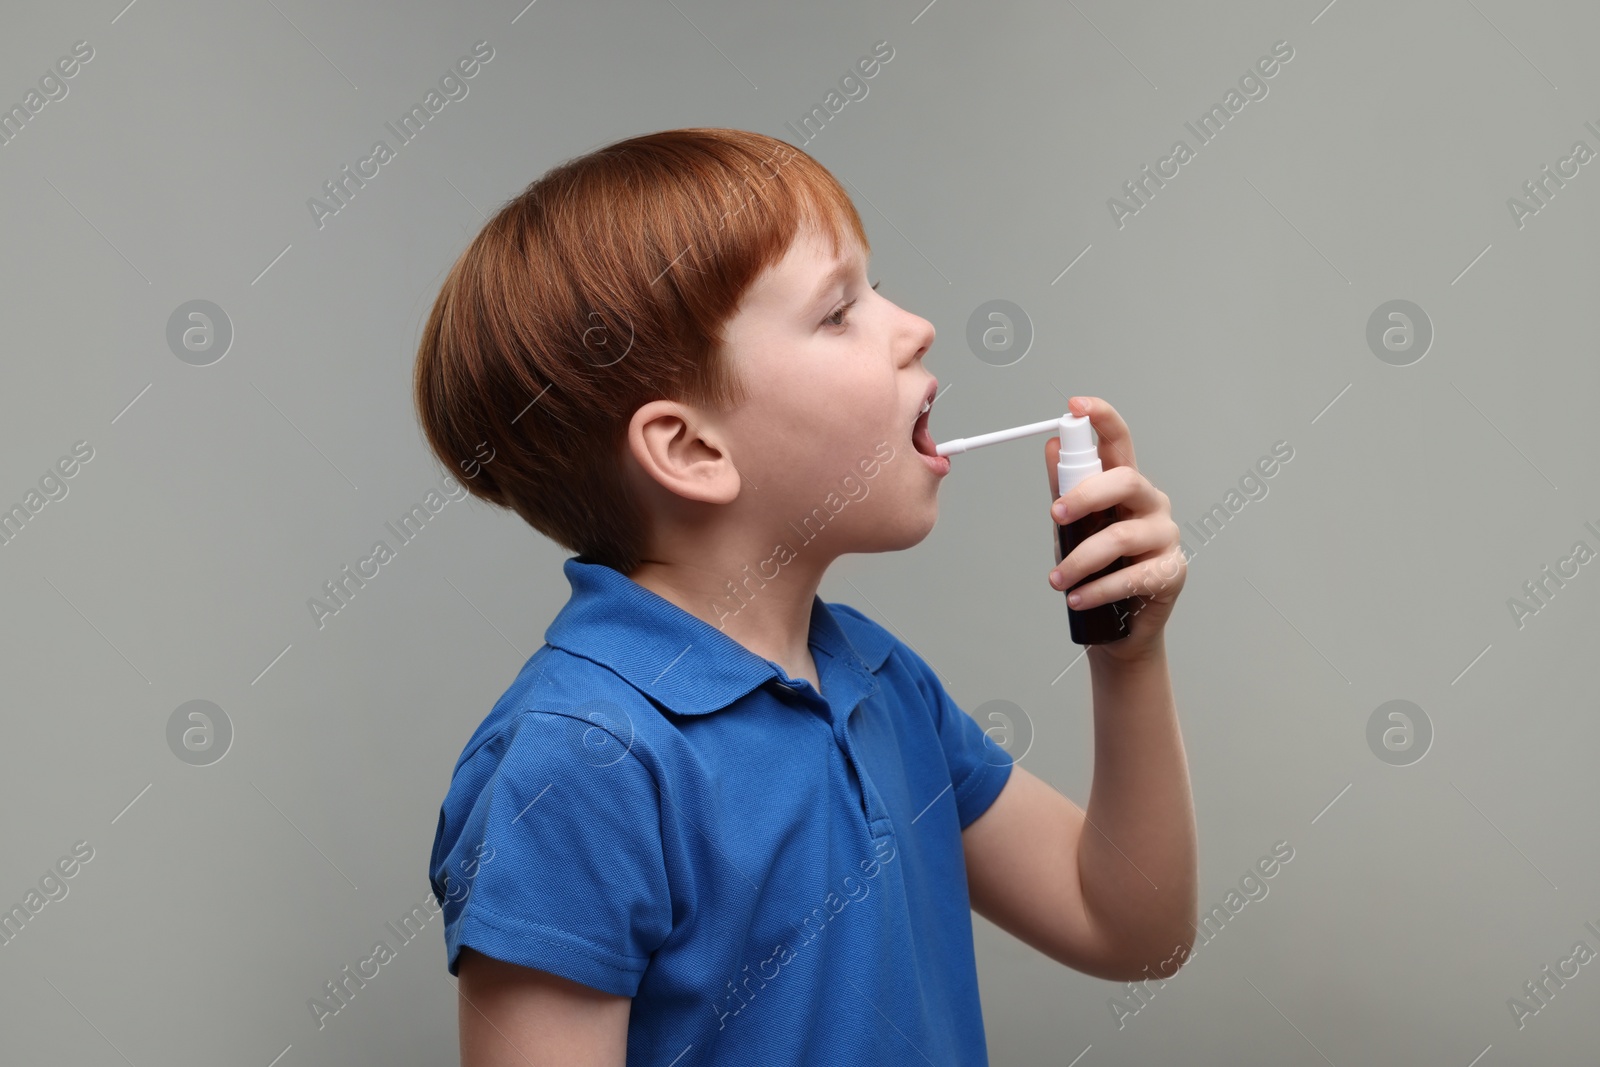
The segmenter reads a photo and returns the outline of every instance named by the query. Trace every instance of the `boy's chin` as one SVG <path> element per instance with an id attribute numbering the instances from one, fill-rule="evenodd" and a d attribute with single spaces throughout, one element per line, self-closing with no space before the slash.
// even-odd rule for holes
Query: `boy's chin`
<path id="1" fill-rule="evenodd" d="M 935 499 L 926 509 L 919 512 L 905 514 L 904 521 L 896 531 L 897 537 L 893 550 L 902 550 L 914 547 L 922 542 L 932 533 L 938 517 L 937 501 Z"/>

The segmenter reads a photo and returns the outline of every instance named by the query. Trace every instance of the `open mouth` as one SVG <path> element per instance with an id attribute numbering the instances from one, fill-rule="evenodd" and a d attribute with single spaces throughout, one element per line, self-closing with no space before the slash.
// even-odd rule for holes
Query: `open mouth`
<path id="1" fill-rule="evenodd" d="M 930 471 L 936 476 L 941 478 L 949 473 L 951 466 L 950 457 L 938 455 L 936 444 L 929 430 L 931 408 L 938 396 L 938 383 L 935 379 L 929 381 L 922 406 L 913 422 L 910 435 L 913 448 Z"/>
<path id="2" fill-rule="evenodd" d="M 926 456 L 933 457 L 937 455 L 935 443 L 928 429 L 930 414 L 930 405 L 925 405 L 915 421 L 912 429 L 911 440 L 916 451 Z"/>

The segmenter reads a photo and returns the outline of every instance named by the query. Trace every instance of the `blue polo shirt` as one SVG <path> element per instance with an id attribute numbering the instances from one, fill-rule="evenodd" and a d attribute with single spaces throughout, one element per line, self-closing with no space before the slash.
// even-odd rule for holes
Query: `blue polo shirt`
<path id="1" fill-rule="evenodd" d="M 839 1067 L 926 1062 L 942 1066 L 987 1064 L 961 834 L 996 798 L 1010 775 L 1011 759 L 947 694 L 928 665 L 901 640 L 854 608 L 814 598 L 808 638 L 822 691 L 625 576 L 579 555 L 562 565 L 573 592 L 534 653 L 464 747 L 443 801 L 428 869 L 443 912 L 448 970 L 457 975 L 461 946 L 633 999 L 627 1043 L 629 1065 L 822 1064 Z"/>

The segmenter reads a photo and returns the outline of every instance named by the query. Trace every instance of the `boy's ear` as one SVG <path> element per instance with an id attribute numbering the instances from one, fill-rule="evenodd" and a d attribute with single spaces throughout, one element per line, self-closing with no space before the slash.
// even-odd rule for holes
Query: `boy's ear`
<path id="1" fill-rule="evenodd" d="M 738 496 L 741 479 L 714 424 L 699 413 L 680 403 L 668 400 L 653 400 L 640 407 L 633 415 L 628 426 L 627 446 L 635 461 L 646 476 L 672 493 L 689 500 L 720 504 L 730 503 Z"/>

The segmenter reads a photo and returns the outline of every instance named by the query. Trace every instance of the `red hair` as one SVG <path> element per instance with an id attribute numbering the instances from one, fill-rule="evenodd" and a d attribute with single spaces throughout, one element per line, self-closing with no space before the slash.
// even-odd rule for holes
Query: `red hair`
<path id="1" fill-rule="evenodd" d="M 721 332 L 753 280 L 783 257 L 802 225 L 815 225 L 838 255 L 842 237 L 870 249 L 859 215 L 838 181 L 808 153 L 767 135 L 730 129 L 686 128 L 628 138 L 558 164 L 501 207 L 453 263 L 424 327 L 415 364 L 414 399 L 428 445 L 445 465 L 470 473 L 462 482 L 475 496 L 514 511 L 536 529 L 583 558 L 631 573 L 644 551 L 649 519 L 624 473 L 626 429 L 633 412 L 654 398 L 725 411 L 747 398 L 724 353 Z"/>

